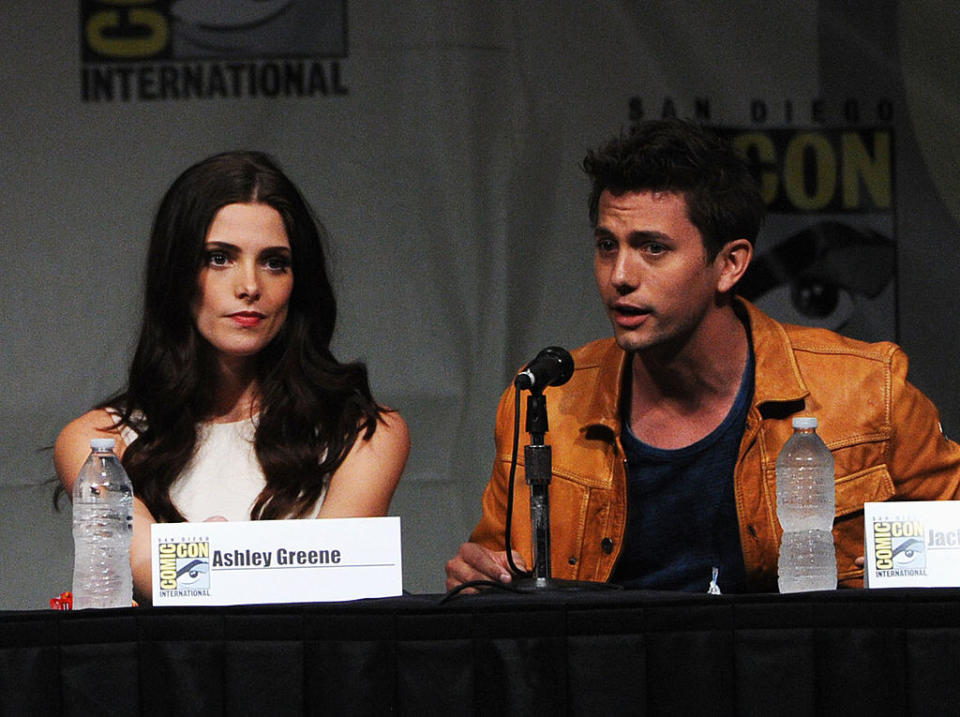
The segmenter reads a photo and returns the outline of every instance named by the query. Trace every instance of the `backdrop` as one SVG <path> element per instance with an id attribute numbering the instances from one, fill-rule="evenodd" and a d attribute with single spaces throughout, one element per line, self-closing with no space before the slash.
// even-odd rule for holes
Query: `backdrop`
<path id="1" fill-rule="evenodd" d="M 3 259 L 0 272 L 0 608 L 36 608 L 70 585 L 72 547 L 69 510 L 53 511 L 51 446 L 61 426 L 122 385 L 137 327 L 147 235 L 160 195 L 181 170 L 214 152 L 239 147 L 270 151 L 302 189 L 330 231 L 333 272 L 341 310 L 334 350 L 341 359 L 367 361 L 376 397 L 402 412 L 412 428 L 412 454 L 390 512 L 403 518 L 405 588 L 416 593 L 442 590 L 444 565 L 479 517 L 479 496 L 491 469 L 494 405 L 514 370 L 547 344 L 573 347 L 610 332 L 593 287 L 585 179 L 577 166 L 587 150 L 644 118 L 674 115 L 696 119 L 730 135 L 759 165 L 770 211 L 748 295 L 780 317 L 827 325 L 862 338 L 898 340 L 911 355 L 911 378 L 939 404 L 947 433 L 960 433 L 956 331 L 960 270 L 960 142 L 957 135 L 960 8 L 932 0 L 803 0 L 784 7 L 759 0 L 715 4 L 712 0 L 419 2 L 306 0 L 82 0 L 76 5 L 8 0 L 0 6 L 3 92 L 0 105 Z"/>

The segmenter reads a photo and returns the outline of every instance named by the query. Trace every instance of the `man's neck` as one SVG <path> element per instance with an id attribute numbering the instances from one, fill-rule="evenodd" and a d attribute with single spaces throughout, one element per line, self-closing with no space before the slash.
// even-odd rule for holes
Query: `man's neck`
<path id="1" fill-rule="evenodd" d="M 729 305 L 711 313 L 681 345 L 636 353 L 632 356 L 630 402 L 627 414 L 631 429 L 641 441 L 662 448 L 678 448 L 687 446 L 706 436 L 724 420 L 736 398 L 748 357 L 749 341 L 745 327 Z"/>

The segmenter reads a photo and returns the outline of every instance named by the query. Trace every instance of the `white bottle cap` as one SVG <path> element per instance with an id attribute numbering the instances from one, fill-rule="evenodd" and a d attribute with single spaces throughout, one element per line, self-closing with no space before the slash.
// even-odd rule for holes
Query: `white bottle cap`
<path id="1" fill-rule="evenodd" d="M 90 440 L 91 449 L 99 451 L 112 450 L 117 442 L 112 438 L 95 438 Z"/>
<path id="2" fill-rule="evenodd" d="M 792 425 L 794 429 L 810 429 L 817 428 L 818 422 L 816 417 L 802 416 L 797 416 L 792 419 Z"/>

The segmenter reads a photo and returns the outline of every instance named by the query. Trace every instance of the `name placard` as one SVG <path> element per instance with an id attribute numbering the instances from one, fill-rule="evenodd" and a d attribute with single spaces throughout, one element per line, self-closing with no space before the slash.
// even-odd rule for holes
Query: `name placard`
<path id="1" fill-rule="evenodd" d="M 151 529 L 153 604 L 159 606 L 182 605 L 217 605 L 335 601 L 397 596 L 402 593 L 401 538 L 399 517 L 185 523 L 156 523 Z"/>
<path id="2" fill-rule="evenodd" d="M 874 588 L 915 587 L 960 587 L 960 501 L 918 501 L 914 502 L 865 502 L 865 587 Z"/>

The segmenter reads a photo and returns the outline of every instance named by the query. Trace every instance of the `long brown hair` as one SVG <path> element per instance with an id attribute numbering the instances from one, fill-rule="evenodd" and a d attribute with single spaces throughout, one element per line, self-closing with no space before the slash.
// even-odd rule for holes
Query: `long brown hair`
<path id="1" fill-rule="evenodd" d="M 329 348 L 336 317 L 336 305 L 326 268 L 324 249 L 325 232 L 296 187 L 269 156 L 257 152 L 239 151 L 219 154 L 195 164 L 180 175 L 163 197 L 153 224 L 148 255 L 143 322 L 126 390 L 101 404 L 119 413 L 118 425 L 133 428 L 139 436 L 127 448 L 122 459 L 137 494 L 160 522 L 176 522 L 185 520 L 171 500 L 170 489 L 193 455 L 200 424 L 208 418 L 213 405 L 214 352 L 195 328 L 192 312 L 207 231 L 217 212 L 227 204 L 256 202 L 271 206 L 282 216 L 290 244 L 294 282 L 286 321 L 280 332 L 256 358 L 260 402 L 254 447 L 267 482 L 251 510 L 251 519 L 301 517 L 308 513 L 359 436 L 367 440 L 376 429 L 382 410 L 373 400 L 363 364 L 337 362 Z"/>

